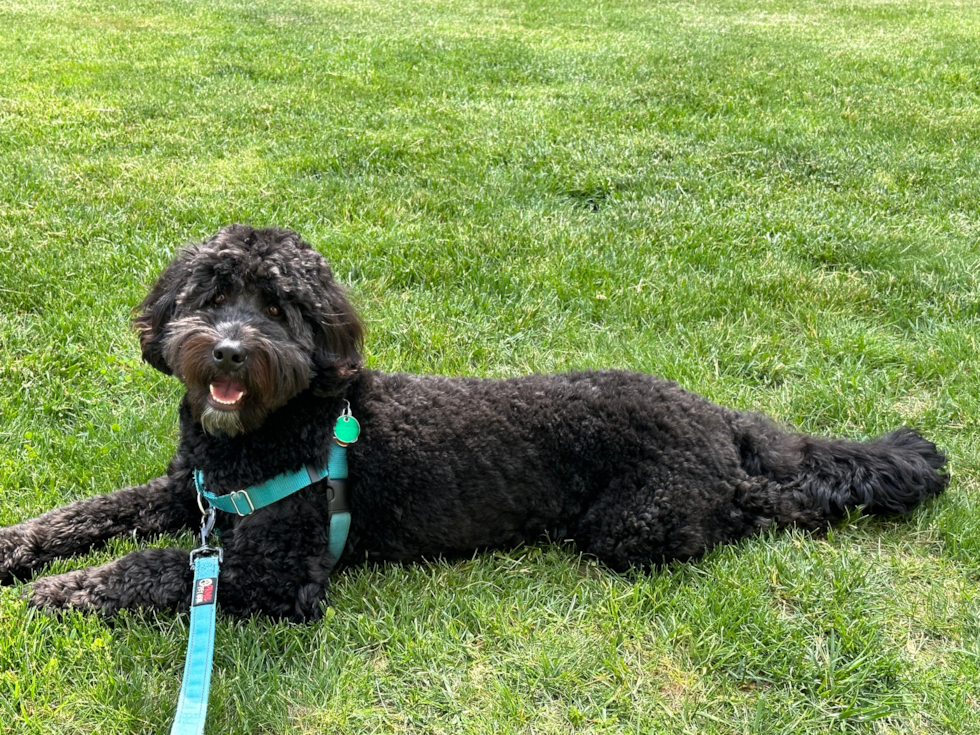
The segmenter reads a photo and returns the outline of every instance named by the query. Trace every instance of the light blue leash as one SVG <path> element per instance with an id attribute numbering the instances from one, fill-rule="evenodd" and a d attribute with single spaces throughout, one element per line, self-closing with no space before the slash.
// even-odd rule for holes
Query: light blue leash
<path id="1" fill-rule="evenodd" d="M 220 556 L 203 557 L 191 562 L 195 571 L 193 588 L 194 593 L 191 605 L 188 647 L 176 714 L 170 735 L 203 735 L 206 717 L 215 637 L 215 607 Z"/>
<path id="2" fill-rule="evenodd" d="M 187 653 L 177 709 L 170 735 L 203 735 L 207 709 L 215 638 L 215 615 L 219 567 L 223 557 L 221 549 L 208 545 L 207 541 L 215 522 L 216 509 L 244 516 L 324 479 L 328 479 L 329 547 L 332 567 L 340 557 L 345 547 L 351 519 L 346 492 L 347 465 L 346 446 L 356 441 L 359 433 L 359 424 L 350 413 L 349 404 L 334 426 L 335 441 L 331 442 L 327 469 L 318 469 L 309 463 L 300 471 L 277 476 L 259 485 L 225 495 L 216 495 L 206 490 L 202 471 L 194 470 L 194 476 L 200 504 L 202 497 L 208 504 L 207 510 L 202 506 L 201 546 L 190 553 L 190 565 L 194 572 Z"/>

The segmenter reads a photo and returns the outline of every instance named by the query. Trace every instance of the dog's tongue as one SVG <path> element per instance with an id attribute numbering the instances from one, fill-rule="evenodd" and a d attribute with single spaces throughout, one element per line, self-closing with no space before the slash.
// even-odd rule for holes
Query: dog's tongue
<path id="1" fill-rule="evenodd" d="M 221 403 L 228 404 L 233 404 L 240 400 L 246 391 L 245 386 L 232 378 L 225 376 L 214 378 L 210 385 L 210 392 L 212 396 Z"/>

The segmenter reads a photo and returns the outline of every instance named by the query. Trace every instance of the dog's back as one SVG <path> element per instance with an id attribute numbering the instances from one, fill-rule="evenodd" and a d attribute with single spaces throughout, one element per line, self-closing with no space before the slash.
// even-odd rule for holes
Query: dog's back
<path id="1" fill-rule="evenodd" d="M 745 536 L 773 523 L 822 528 L 840 519 L 847 509 L 862 506 L 871 513 L 902 513 L 945 488 L 944 457 L 932 444 L 906 429 L 868 443 L 827 440 L 786 432 L 764 418 L 725 409 L 655 376 L 619 371 L 601 371 L 495 380 L 369 373 L 356 385 L 351 397 L 365 427 L 363 441 L 352 448 L 355 505 L 369 510 L 356 537 L 366 553 L 377 558 L 402 559 L 469 552 L 478 547 L 506 546 L 547 536 L 575 538 L 580 547 L 618 569 L 698 556 L 715 545 Z"/>

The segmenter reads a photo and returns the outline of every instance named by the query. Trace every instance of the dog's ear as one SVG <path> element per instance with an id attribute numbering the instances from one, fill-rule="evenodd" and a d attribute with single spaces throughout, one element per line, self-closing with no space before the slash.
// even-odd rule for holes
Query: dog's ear
<path id="1" fill-rule="evenodd" d="M 345 289 L 333 279 L 332 273 L 326 262 L 321 259 L 317 272 L 316 306 L 308 316 L 314 325 L 314 336 L 315 350 L 313 355 L 314 377 L 312 383 L 314 390 L 321 395 L 338 395 L 343 392 L 362 367 L 361 353 L 364 331 L 361 320 L 346 296 Z"/>
<path id="2" fill-rule="evenodd" d="M 167 363 L 163 354 L 163 346 L 166 325 L 173 317 L 176 311 L 179 296 L 190 274 L 186 251 L 182 251 L 174 261 L 160 275 L 148 294 L 134 311 L 132 325 L 138 332 L 143 359 L 153 367 L 168 375 L 173 374 L 173 370 Z"/>

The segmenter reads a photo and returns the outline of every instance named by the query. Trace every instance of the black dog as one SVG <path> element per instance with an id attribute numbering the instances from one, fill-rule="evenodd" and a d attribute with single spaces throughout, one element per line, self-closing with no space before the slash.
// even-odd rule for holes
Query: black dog
<path id="1" fill-rule="evenodd" d="M 349 447 L 351 530 L 341 561 L 410 560 L 535 541 L 544 536 L 567 538 L 617 571 L 699 556 L 711 548 L 775 524 L 820 529 L 841 519 L 847 509 L 862 506 L 868 514 L 902 514 L 945 489 L 944 455 L 910 429 L 901 429 L 868 443 L 827 440 L 782 431 L 763 417 L 729 410 L 650 375 L 613 371 L 531 376 L 506 380 L 466 379 L 379 373 L 361 367 L 362 326 L 324 259 L 293 232 L 231 225 L 204 243 L 183 249 L 142 303 L 135 321 L 146 362 L 183 382 L 179 447 L 164 477 L 74 504 L 0 531 L 0 582 L 26 578 L 56 557 L 79 553 L 116 535 L 169 533 L 200 524 L 193 472 L 200 469 L 210 491 L 227 494 L 312 463 L 325 467 L 335 420 L 348 403 L 362 427 L 361 440 Z M 220 512 L 224 558 L 220 586 L 222 609 L 236 615 L 262 613 L 301 622 L 319 616 L 332 564 L 324 487 L 320 482 L 244 518 Z M 184 549 L 148 549 L 98 567 L 37 579 L 30 604 L 56 610 L 76 607 L 111 614 L 124 607 L 174 608 L 189 605 L 192 575 Z"/>

